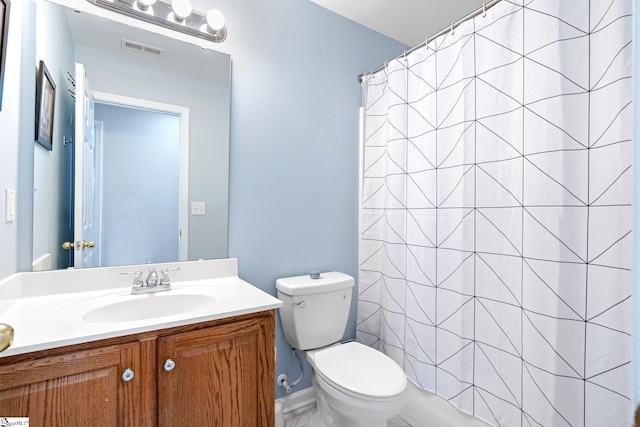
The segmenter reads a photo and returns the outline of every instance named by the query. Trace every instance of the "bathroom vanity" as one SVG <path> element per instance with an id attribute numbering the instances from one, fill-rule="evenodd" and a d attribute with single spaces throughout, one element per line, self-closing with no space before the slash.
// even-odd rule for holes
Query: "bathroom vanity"
<path id="1" fill-rule="evenodd" d="M 70 277 L 66 286 L 53 275 L 66 272 L 30 273 L 25 275 L 47 274 L 55 294 L 42 294 L 42 286 L 29 283 L 35 278 L 22 276 L 10 283 L 0 283 L 0 321 L 13 324 L 15 331 L 15 343 L 0 355 L 0 416 L 29 416 L 31 426 L 266 426 L 274 424 L 274 311 L 282 302 L 237 278 L 235 259 L 181 264 L 184 280 L 174 281 L 172 291 L 138 296 L 129 295 L 118 277 L 117 285 L 93 284 L 91 290 L 74 291 L 82 278 Z M 210 304 L 192 309 L 168 308 L 168 315 L 159 316 L 146 308 L 148 301 L 166 307 L 193 304 L 187 295 L 210 300 Z M 112 273 L 108 269 L 91 269 L 92 274 Z M 135 320 L 126 317 L 137 311 Z M 89 274 L 80 270 L 67 273 Z"/>

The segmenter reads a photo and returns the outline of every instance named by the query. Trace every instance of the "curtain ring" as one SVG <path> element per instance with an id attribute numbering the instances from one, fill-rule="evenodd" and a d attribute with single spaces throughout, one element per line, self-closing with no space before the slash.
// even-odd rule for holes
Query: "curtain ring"
<path id="1" fill-rule="evenodd" d="M 455 22 L 452 22 L 451 24 L 450 31 L 451 35 L 454 35 L 455 33 L 455 28 L 454 26 Z"/>
<path id="2" fill-rule="evenodd" d="M 407 52 L 408 51 L 404 50 L 403 57 L 403 58 L 406 63 L 407 59 Z"/>
<path id="3" fill-rule="evenodd" d="M 486 17 L 487 13 L 486 12 L 486 3 L 483 3 L 482 9 L 483 17 L 483 18 Z"/>

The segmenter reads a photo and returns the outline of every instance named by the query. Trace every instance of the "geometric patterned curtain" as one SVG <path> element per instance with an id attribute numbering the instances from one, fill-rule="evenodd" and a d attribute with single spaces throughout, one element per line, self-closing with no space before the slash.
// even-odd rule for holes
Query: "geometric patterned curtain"
<path id="1" fill-rule="evenodd" d="M 357 340 L 389 354 L 405 371 L 417 386 L 436 392 L 462 410 L 497 426 L 631 426 L 632 337 L 631 303 L 632 145 L 632 0 L 503 0 L 491 9 L 407 56 L 387 63 L 384 70 L 364 78 L 363 89 L 366 111 Z"/>

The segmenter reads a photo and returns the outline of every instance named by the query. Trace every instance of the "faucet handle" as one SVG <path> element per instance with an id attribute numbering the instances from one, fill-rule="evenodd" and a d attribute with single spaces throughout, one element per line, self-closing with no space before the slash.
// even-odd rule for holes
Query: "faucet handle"
<path id="1" fill-rule="evenodd" d="M 170 283 L 170 279 L 168 273 L 168 272 L 181 270 L 180 269 L 180 267 L 174 267 L 176 268 L 168 269 L 166 268 L 161 270 L 161 274 L 160 283 L 162 285 L 169 285 Z"/>
<path id="2" fill-rule="evenodd" d="M 134 287 L 139 287 L 144 286 L 144 283 L 142 279 L 142 272 L 140 271 L 136 271 L 134 272 L 121 272 L 120 274 L 121 276 L 128 275 L 134 275 L 134 279 L 133 284 Z"/>

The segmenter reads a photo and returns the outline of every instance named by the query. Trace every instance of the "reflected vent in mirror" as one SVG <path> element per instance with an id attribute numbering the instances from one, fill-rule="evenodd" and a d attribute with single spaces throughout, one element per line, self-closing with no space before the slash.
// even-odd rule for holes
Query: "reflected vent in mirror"
<path id="1" fill-rule="evenodd" d="M 126 50 L 129 50 L 137 52 L 144 53 L 155 56 L 164 56 L 164 49 L 151 46 L 132 41 L 123 39 L 121 39 L 121 47 Z"/>

